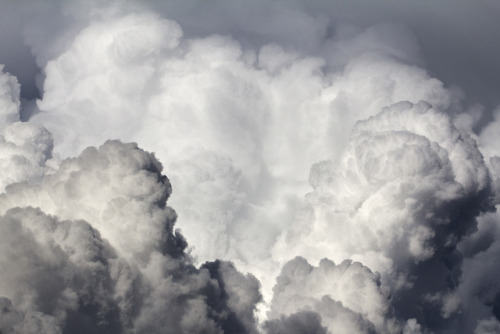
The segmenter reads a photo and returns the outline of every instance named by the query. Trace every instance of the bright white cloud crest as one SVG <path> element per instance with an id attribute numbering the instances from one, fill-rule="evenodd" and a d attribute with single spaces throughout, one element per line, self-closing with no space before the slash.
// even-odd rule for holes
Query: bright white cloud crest
<path id="1" fill-rule="evenodd" d="M 390 2 L 375 10 L 369 2 L 362 5 L 277 2 L 266 8 L 263 3 L 197 3 L 113 1 L 0 5 L 23 19 L 22 36 L 41 74 L 16 74 L 20 62 L 0 52 L 0 123 L 0 268 L 0 333 L 495 333 L 500 327 L 500 286 L 497 282 L 499 219 L 495 211 L 500 185 L 497 143 L 498 116 L 488 91 L 467 93 L 472 81 L 452 82 L 468 70 L 456 62 L 447 67 L 434 57 L 449 51 L 433 47 L 449 30 L 438 31 L 449 15 L 437 5 L 407 5 L 422 17 L 432 9 L 443 21 L 433 19 L 425 27 L 398 4 Z M 4 19 L 5 41 L 20 38 L 15 25 Z M 36 82 L 41 92 L 36 102 L 25 89 Z M 487 15 L 482 26 L 488 32 L 493 21 Z M 479 28 L 464 20 L 472 37 Z M 499 9 L 491 4 L 490 13 Z"/>

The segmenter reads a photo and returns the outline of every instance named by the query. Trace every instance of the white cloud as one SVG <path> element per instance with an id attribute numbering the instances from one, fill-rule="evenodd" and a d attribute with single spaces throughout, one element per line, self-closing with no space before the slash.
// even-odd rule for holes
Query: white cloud
<path id="1" fill-rule="evenodd" d="M 324 258 L 317 267 L 313 267 L 303 258 L 298 257 L 286 263 L 277 279 L 277 283 L 273 290 L 274 295 L 269 314 L 269 319 L 279 319 L 283 316 L 292 316 L 298 312 L 315 312 L 319 314 L 321 319 L 321 325 L 327 328 L 330 333 L 342 332 L 363 333 L 379 332 L 384 333 L 397 333 L 402 330 L 394 317 L 389 295 L 380 286 L 380 276 L 371 272 L 370 269 L 357 262 L 345 261 L 338 265 Z"/>
<path id="2" fill-rule="evenodd" d="M 1 200 L 1 219 L 2 237 L 0 262 L 4 270 L 0 284 L 0 292 L 15 318 L 19 314 L 39 314 L 39 328 L 55 324 L 54 332 L 73 332 L 83 325 L 83 332 L 130 333 L 157 333 L 168 327 L 177 333 L 220 332 L 233 327 L 246 332 L 255 332 L 254 308 L 260 298 L 258 281 L 251 275 L 241 275 L 229 262 L 207 263 L 200 270 L 194 267 L 188 254 L 184 252 L 186 245 L 184 238 L 173 230 L 176 215 L 173 210 L 165 206 L 170 190 L 168 179 L 161 175 L 161 164 L 150 154 L 138 149 L 136 145 L 109 141 L 98 149 L 89 147 L 79 157 L 62 161 L 59 168 L 36 184 L 20 183 L 8 187 Z M 6 318 L 5 328 L 29 326 L 28 319 L 14 324 Z"/>
<path id="3" fill-rule="evenodd" d="M 259 306 L 260 330 L 269 333 L 326 332 L 492 332 L 498 323 L 496 269 L 498 215 L 485 213 L 498 203 L 500 184 L 496 143 L 498 92 L 497 36 L 499 7 L 490 2 L 460 3 L 374 2 L 340 3 L 272 1 L 233 2 L 107 1 L 28 1 L 20 3 L 0 3 L 0 43 L 10 46 L 0 52 L 0 141 L 0 208 L 5 250 L 0 258 L 12 275 L 0 278 L 3 314 L 0 318 L 0 332 L 73 332 L 77 325 L 88 324 L 80 331 L 135 332 L 258 332 L 254 310 L 260 298 L 259 285 L 267 303 Z M 227 260 L 257 277 L 241 274 Z M 107 139 L 135 142 L 156 156 L 133 145 Z M 290 276 L 290 267 L 308 270 Z M 62 283 L 53 289 L 46 290 L 51 280 Z M 173 229 L 180 226 L 189 243 Z M 100 300 L 89 286 L 103 292 Z M 179 215 L 165 205 L 168 199 Z M 42 92 L 35 103 L 36 87 Z M 308 260 L 292 260 L 297 254 Z"/>

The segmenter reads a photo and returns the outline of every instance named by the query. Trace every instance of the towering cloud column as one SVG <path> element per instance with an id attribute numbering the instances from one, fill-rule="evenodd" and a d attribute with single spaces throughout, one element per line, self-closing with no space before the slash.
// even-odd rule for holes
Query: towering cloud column
<path id="1" fill-rule="evenodd" d="M 46 129 L 29 123 L 12 122 L 1 127 L 0 160 L 7 167 L 14 167 L 12 173 L 8 168 L 0 179 L 6 190 L 0 194 L 0 307 L 0 332 L 5 333 L 224 333 L 234 332 L 257 333 L 254 309 L 260 300 L 259 284 L 255 277 L 239 273 L 232 264 L 220 261 L 206 263 L 202 268 L 196 268 L 186 250 L 187 243 L 180 233 L 174 231 L 176 213 L 165 204 L 171 192 L 170 182 L 162 173 L 162 165 L 153 155 L 138 148 L 136 144 L 124 144 L 118 141 L 108 141 L 99 148 L 89 147 L 78 157 L 64 160 L 50 168 L 45 165 L 52 155 L 52 138 Z M 15 119 L 16 101 L 15 79 L 3 72 L 1 79 L 7 78 L 10 84 L 2 86 L 8 119 Z"/>
<path id="2" fill-rule="evenodd" d="M 500 113 L 498 107 L 499 6 L 490 1 L 458 2 L 375 1 L 343 2 L 272 0 L 232 1 L 172 0 L 0 1 L 0 81 L 0 333 L 334 333 L 500 333 L 500 214 L 491 211 L 500 201 Z"/>
<path id="3" fill-rule="evenodd" d="M 448 116 L 440 112 L 424 101 L 417 104 L 401 102 L 364 121 L 359 121 L 354 127 L 347 149 L 337 162 L 325 161 L 312 167 L 310 181 L 315 191 L 307 195 L 307 204 L 300 215 L 279 241 L 275 249 L 275 258 L 283 259 L 294 254 L 304 256 L 315 263 L 325 256 L 339 262 L 345 259 L 353 259 L 380 273 L 382 288 L 389 289 L 397 317 L 405 319 L 416 318 L 427 327 L 437 328 L 459 309 L 459 301 L 450 294 L 457 288 L 460 277 L 462 256 L 457 250 L 458 241 L 476 230 L 478 214 L 493 209 L 493 195 L 489 172 L 474 140 L 467 134 L 456 129 Z"/>

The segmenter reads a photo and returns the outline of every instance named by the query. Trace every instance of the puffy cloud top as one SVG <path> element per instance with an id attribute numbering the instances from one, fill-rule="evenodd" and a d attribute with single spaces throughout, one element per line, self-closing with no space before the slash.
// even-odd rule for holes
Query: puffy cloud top
<path id="1" fill-rule="evenodd" d="M 296 311 L 312 311 L 318 313 L 321 317 L 321 323 L 332 333 L 338 332 L 369 333 L 377 332 L 384 333 L 398 333 L 401 329 L 394 318 L 388 295 L 380 288 L 380 277 L 359 263 L 347 260 L 338 265 L 327 259 L 322 260 L 317 268 L 313 267 L 303 258 L 298 257 L 285 264 L 277 279 L 277 283 L 273 290 L 274 294 L 269 317 L 273 319 L 280 319 L 280 315 L 296 317 Z M 282 319 L 281 321 L 292 321 Z"/>
<path id="2" fill-rule="evenodd" d="M 500 160 L 497 149 L 499 66 L 492 55 L 498 54 L 499 6 L 483 0 L 471 4 L 376 1 L 345 2 L 233 1 L 88 1 L 28 1 L 0 3 L 0 42 L 7 46 L 0 54 L 0 105 L 0 267 L 0 333 L 426 333 L 485 333 L 498 331 L 500 312 L 499 255 L 500 217 L 493 210 L 500 197 Z"/>
<path id="3" fill-rule="evenodd" d="M 0 262 L 5 269 L 0 286 L 0 293 L 7 315 L 1 318 L 0 327 L 8 333 L 43 331 L 49 333 L 72 333 L 76 331 L 102 333 L 161 333 L 165 331 L 179 333 L 220 333 L 235 330 L 248 333 L 255 332 L 254 308 L 260 298 L 258 281 L 252 276 L 240 274 L 231 264 L 223 262 L 209 263 L 197 270 L 192 264 L 190 256 L 184 252 L 186 245 L 184 238 L 173 230 L 176 214 L 165 203 L 172 190 L 167 178 L 161 174 L 162 166 L 152 155 L 132 145 L 110 140 L 98 149 L 89 147 L 79 157 L 62 161 L 59 168 L 36 183 L 21 183 L 10 185 L 1 197 L 1 217 L 2 241 Z"/>
<path id="4" fill-rule="evenodd" d="M 2 170 L 2 176 L 0 179 L 0 193 L 10 184 L 22 181 L 40 179 L 45 172 L 50 169 L 47 165 L 47 161 L 51 159 L 53 147 L 52 135 L 44 127 L 29 123 L 19 122 L 20 116 L 19 110 L 20 106 L 20 88 L 16 78 L 8 73 L 3 72 L 3 66 L 0 66 L 0 167 Z"/>
<path id="5" fill-rule="evenodd" d="M 448 283 L 459 278 L 460 256 L 456 248 L 459 241 L 474 231 L 477 225 L 475 218 L 481 211 L 491 210 L 493 203 L 488 170 L 474 140 L 454 127 L 449 117 L 424 102 L 414 105 L 406 101 L 394 105 L 377 115 L 355 125 L 348 145 L 339 162 L 322 162 L 312 167 L 310 179 L 315 191 L 307 195 L 308 204 L 276 245 L 274 256 L 278 259 L 284 259 L 291 254 L 302 254 L 315 262 L 325 255 L 335 260 L 354 259 L 381 273 L 383 286 L 389 286 L 393 293 L 396 312 L 407 319 L 415 317 L 421 321 L 428 317 L 407 303 L 428 305 L 426 310 L 432 309 L 432 305 L 449 305 L 451 301 L 438 293 L 454 289 L 456 285 Z"/>

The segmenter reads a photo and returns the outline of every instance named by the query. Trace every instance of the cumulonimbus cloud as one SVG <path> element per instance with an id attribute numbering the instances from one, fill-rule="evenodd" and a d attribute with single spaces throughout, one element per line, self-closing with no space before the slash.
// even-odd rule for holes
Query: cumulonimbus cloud
<path id="1" fill-rule="evenodd" d="M 174 232 L 175 212 L 165 205 L 171 188 L 168 179 L 160 174 L 162 165 L 151 155 L 139 149 L 135 145 L 109 141 L 98 149 L 88 148 L 77 158 L 63 161 L 58 169 L 38 184 L 19 183 L 8 187 L 2 198 L 2 256 L 0 260 L 3 269 L 1 291 L 6 310 L 0 323 L 6 333 L 28 333 L 43 332 L 52 333 L 77 332 L 127 333 L 202 332 L 218 333 L 232 329 L 247 332 L 255 332 L 254 308 L 260 297 L 258 281 L 252 276 L 238 273 L 232 265 L 225 262 L 207 263 L 200 269 L 196 269 L 185 252 L 186 242 L 179 233 Z"/>
<path id="2" fill-rule="evenodd" d="M 439 43 L 448 34 L 467 30 L 463 37 L 468 44 L 480 31 L 489 34 L 497 7 L 481 2 L 470 14 L 488 13 L 482 23 L 449 24 L 449 15 L 438 5 L 380 3 L 379 9 L 366 1 L 362 4 L 373 15 L 369 19 L 358 6 L 334 4 L 275 2 L 263 11 L 263 3 L 196 3 L 115 1 L 95 2 L 2 4 L 1 7 L 24 19 L 22 35 L 41 73 L 28 84 L 16 61 L 7 55 L 0 76 L 0 207 L 1 249 L 0 303 L 5 311 L 0 317 L 0 331 L 8 333 L 182 333 L 255 333 L 336 332 L 357 333 L 494 332 L 500 325 L 498 271 L 498 215 L 493 212 L 498 200 L 500 164 L 495 142 L 498 118 L 492 107 L 491 78 L 485 75 L 483 92 L 471 88 L 479 73 L 468 77 L 459 57 L 444 65 L 438 58 L 450 55 Z M 9 19 L 2 21 L 12 40 L 20 38 Z M 35 81 L 41 92 L 38 101 L 26 100 Z M 464 4 L 450 11 L 458 16 L 471 6 Z M 496 50 L 476 38 L 474 46 Z M 407 14 L 410 9 L 429 24 Z M 481 72 L 480 61 L 470 66 Z M 18 50 L 26 60 L 25 45 Z M 473 48 L 464 44 L 465 54 Z"/>

